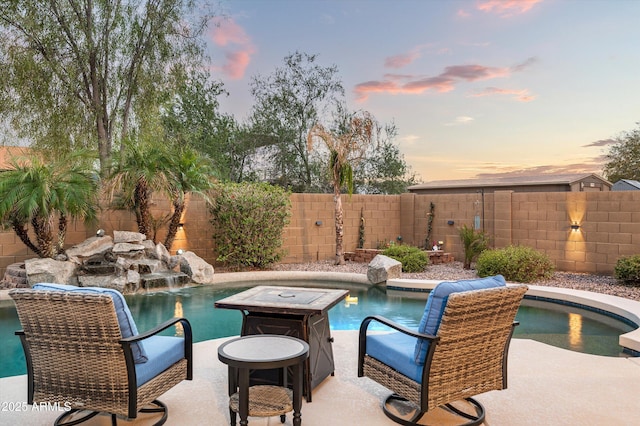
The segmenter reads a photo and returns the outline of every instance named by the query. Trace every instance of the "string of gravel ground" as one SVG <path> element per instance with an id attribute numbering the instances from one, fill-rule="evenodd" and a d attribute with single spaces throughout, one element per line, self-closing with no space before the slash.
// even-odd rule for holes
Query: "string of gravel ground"
<path id="1" fill-rule="evenodd" d="M 532 285 L 546 286 L 566 288 L 589 291 L 612 295 L 640 301 L 640 286 L 627 285 L 619 282 L 612 276 L 565 272 L 555 272 L 550 280 L 531 282 Z M 402 278 L 413 279 L 438 280 L 453 280 L 477 278 L 476 270 L 464 270 L 461 262 L 453 262 L 448 264 L 429 265 L 425 271 L 420 273 L 402 273 Z M 366 274 L 368 265 L 364 263 L 348 262 L 343 265 L 336 265 L 331 261 L 319 261 L 319 262 L 285 264 L 276 264 L 270 269 L 280 271 L 323 271 Z"/>

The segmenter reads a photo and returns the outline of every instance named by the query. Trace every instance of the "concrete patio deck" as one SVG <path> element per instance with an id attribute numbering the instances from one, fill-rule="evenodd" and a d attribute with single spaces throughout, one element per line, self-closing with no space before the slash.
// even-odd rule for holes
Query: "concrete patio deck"
<path id="1" fill-rule="evenodd" d="M 503 391 L 494 391 L 478 396 L 488 412 L 485 425 L 497 426 L 502 425 L 637 425 L 640 421 L 640 358 L 620 358 L 589 355 L 560 349 L 530 340 L 513 339 L 509 359 L 509 388 Z M 389 391 L 366 378 L 356 377 L 357 331 L 334 331 L 334 351 L 336 367 L 335 376 L 328 378 L 314 390 L 312 403 L 303 402 L 302 413 L 303 425 L 310 426 L 383 426 L 396 424 L 383 415 L 380 404 Z M 228 423 L 226 366 L 217 360 L 217 346 L 227 339 L 219 339 L 194 344 L 194 380 L 182 382 L 160 398 L 169 408 L 168 425 L 224 425 Z M 26 375 L 0 379 L 0 425 L 51 425 L 60 412 L 37 411 L 29 405 L 26 412 L 11 410 L 26 399 L 27 389 Z M 281 425 L 279 417 L 265 418 L 250 417 L 249 425 Z M 100 416 L 85 424 L 90 425 L 110 425 L 108 417 Z M 131 422 L 120 421 L 118 424 L 147 425 L 151 422 L 142 418 Z M 291 415 L 287 415 L 286 425 L 291 425 Z M 421 423 L 428 424 L 430 417 L 425 417 Z M 438 419 L 435 424 L 444 424 Z"/>

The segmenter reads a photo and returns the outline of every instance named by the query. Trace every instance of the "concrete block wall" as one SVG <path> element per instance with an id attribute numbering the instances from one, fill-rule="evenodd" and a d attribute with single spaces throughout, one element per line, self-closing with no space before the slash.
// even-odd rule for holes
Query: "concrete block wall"
<path id="1" fill-rule="evenodd" d="M 431 201 L 435 205 L 432 240 L 444 242 L 443 250 L 460 259 L 464 256 L 457 229 L 464 225 L 474 226 L 478 215 L 479 227 L 489 235 L 493 246 L 526 245 L 546 253 L 554 262 L 558 270 L 604 274 L 610 274 L 620 256 L 640 254 L 640 191 L 518 193 L 498 191 L 492 194 L 461 194 L 343 195 L 345 251 L 354 251 L 358 244 L 358 233 L 361 211 L 365 221 L 365 248 L 373 249 L 390 242 L 399 241 L 424 248 L 427 235 L 427 220 Z M 292 220 L 284 231 L 284 248 L 287 254 L 283 262 L 292 263 L 334 259 L 335 253 L 334 203 L 332 194 L 291 194 Z M 212 236 L 213 228 L 206 203 L 198 196 L 188 200 L 187 210 L 183 219 L 184 228 L 179 231 L 171 252 L 181 248 L 192 251 L 215 266 L 216 254 Z M 95 234 L 96 229 L 103 228 L 110 235 L 114 229 L 132 231 L 137 229 L 133 215 L 127 212 L 103 210 L 96 225 L 71 224 L 66 241 L 67 246 L 74 245 Z M 34 256 L 10 229 L 0 233 L 0 278 L 8 265 Z M 167 200 L 155 200 L 154 213 L 157 218 L 171 210 Z M 569 226 L 574 223 L 581 226 L 576 232 Z M 162 242 L 165 236 L 162 232 L 156 238 Z"/>
<path id="2" fill-rule="evenodd" d="M 292 214 L 290 224 L 285 228 L 284 237 L 284 244 L 287 254 L 283 261 L 289 263 L 308 262 L 335 258 L 335 204 L 332 194 L 291 194 Z M 376 248 L 383 242 L 395 241 L 400 233 L 400 195 L 369 196 L 365 195 L 346 195 L 341 196 L 344 215 L 343 220 L 345 230 L 343 244 L 345 251 L 354 251 L 358 244 L 361 211 L 365 224 L 365 239 L 364 248 Z"/>

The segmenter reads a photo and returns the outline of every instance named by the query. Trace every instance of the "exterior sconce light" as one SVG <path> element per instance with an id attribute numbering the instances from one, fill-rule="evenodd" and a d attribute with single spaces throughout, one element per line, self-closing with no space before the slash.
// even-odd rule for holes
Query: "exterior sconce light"
<path id="1" fill-rule="evenodd" d="M 320 220 L 317 220 L 315 223 L 316 226 L 320 226 L 324 223 Z"/>
<path id="2" fill-rule="evenodd" d="M 184 223 L 179 223 L 178 226 L 178 230 L 183 230 L 184 226 Z"/>
<path id="3" fill-rule="evenodd" d="M 570 228 L 574 231 L 578 231 L 580 229 L 580 225 L 576 222 L 574 222 L 574 223 L 570 225 Z"/>
<path id="4" fill-rule="evenodd" d="M 398 235 L 396 239 L 397 239 L 397 241 L 401 242 L 403 238 L 402 237 L 401 235 Z"/>
<path id="5" fill-rule="evenodd" d="M 444 241 L 439 240 L 438 242 L 438 246 L 441 247 L 444 245 Z"/>
<path id="6" fill-rule="evenodd" d="M 184 250 L 182 249 L 178 249 L 176 252 L 177 255 L 181 255 L 184 254 Z"/>
<path id="7" fill-rule="evenodd" d="M 105 234 L 105 230 L 103 229 L 98 229 L 96 232 L 96 236 L 99 237 L 103 237 Z"/>
<path id="8" fill-rule="evenodd" d="M 448 220 L 447 223 L 447 225 L 453 226 L 455 222 L 453 221 L 455 220 Z"/>

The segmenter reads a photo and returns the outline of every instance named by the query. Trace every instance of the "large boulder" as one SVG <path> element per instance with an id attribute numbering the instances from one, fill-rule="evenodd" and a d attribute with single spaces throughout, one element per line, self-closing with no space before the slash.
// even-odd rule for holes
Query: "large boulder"
<path id="1" fill-rule="evenodd" d="M 204 284 L 212 282 L 214 271 L 213 266 L 206 262 L 191 251 L 187 251 L 179 256 L 180 258 L 180 271 L 192 278 L 190 279 L 193 281 L 200 284 Z"/>
<path id="2" fill-rule="evenodd" d="M 370 282 L 374 284 L 385 282 L 389 279 L 400 278 L 402 271 L 402 263 L 385 255 L 377 254 L 374 258 L 368 265 L 367 276 Z"/>
<path id="3" fill-rule="evenodd" d="M 76 273 L 78 265 L 73 262 L 63 261 L 59 261 L 49 258 L 34 258 L 25 260 L 25 268 L 29 285 L 32 286 L 37 283 L 52 283 L 77 285 L 77 280 Z"/>
<path id="4" fill-rule="evenodd" d="M 121 231 L 113 230 L 113 239 L 115 243 L 137 243 L 139 244 L 146 240 L 146 235 L 141 233 L 128 231 Z"/>
<path id="5" fill-rule="evenodd" d="M 82 264 L 85 259 L 108 252 L 114 247 L 113 239 L 109 236 L 105 236 L 103 237 L 91 237 L 79 244 L 73 246 L 65 251 L 69 260 L 78 264 Z"/>

